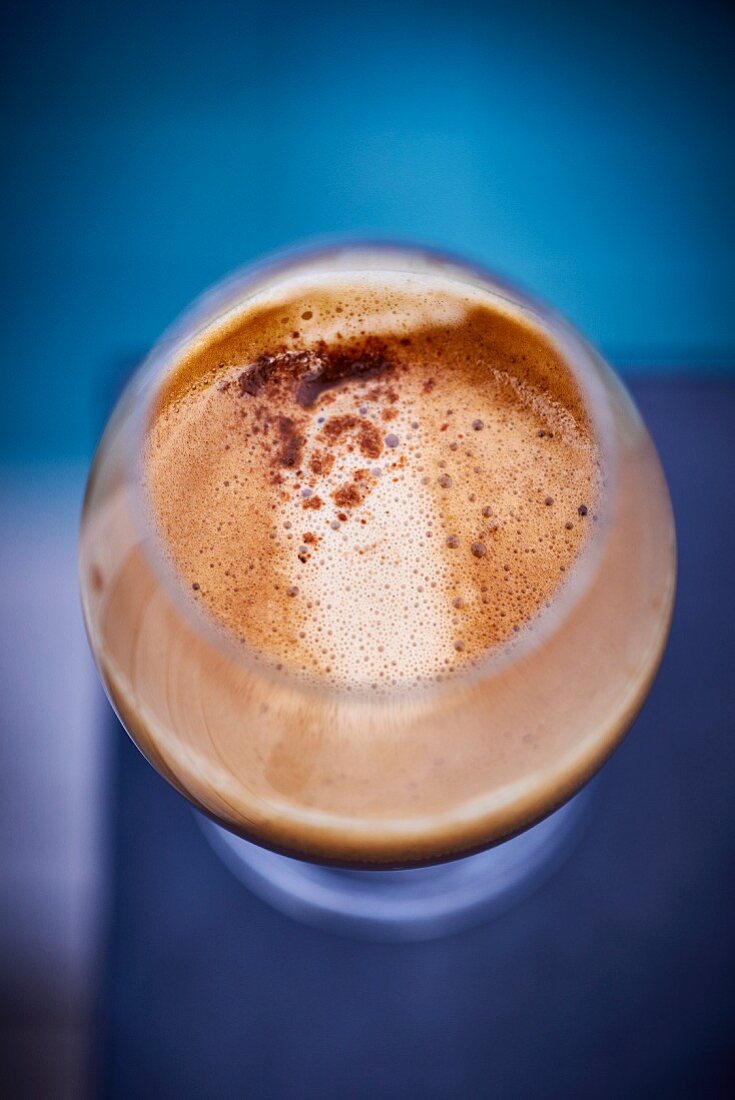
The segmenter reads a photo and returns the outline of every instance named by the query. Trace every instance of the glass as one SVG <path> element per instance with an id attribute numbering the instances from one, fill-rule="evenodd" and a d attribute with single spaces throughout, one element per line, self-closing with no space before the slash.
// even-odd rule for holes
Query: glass
<path id="1" fill-rule="evenodd" d="M 623 385 L 592 347 L 562 318 L 490 273 L 450 256 L 410 246 L 366 242 L 295 251 L 240 270 L 202 297 L 159 342 L 124 391 L 103 434 L 89 477 L 80 535 L 80 578 L 84 614 L 93 653 L 111 701 L 128 733 L 154 767 L 208 819 L 203 824 L 215 847 L 251 888 L 287 913 L 328 927 L 383 938 L 422 938 L 451 931 L 495 912 L 525 892 L 568 850 L 587 797 L 582 789 L 621 740 L 648 692 L 668 635 L 675 584 L 675 536 L 667 487 L 649 435 Z M 224 313 L 296 276 L 380 271 L 447 280 L 459 287 L 478 289 L 532 323 L 551 342 L 574 377 L 597 440 L 604 475 L 596 524 L 565 585 L 531 636 L 443 683 L 369 699 L 276 673 L 227 642 L 195 610 L 168 566 L 147 506 L 142 467 L 142 443 L 161 382 L 192 340 Z M 300 784 L 286 783 L 280 762 L 295 726 L 304 730 L 304 751 L 311 769 Z M 421 775 L 429 761 L 440 761 L 447 779 L 441 805 L 421 805 Z M 339 775 L 365 774 L 365 795 L 359 803 L 340 801 Z"/>

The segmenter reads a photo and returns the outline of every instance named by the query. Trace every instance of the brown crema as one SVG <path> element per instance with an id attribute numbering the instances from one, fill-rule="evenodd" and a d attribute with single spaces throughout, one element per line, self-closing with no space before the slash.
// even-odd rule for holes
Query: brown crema
<path id="1" fill-rule="evenodd" d="M 396 276 L 392 279 L 300 280 L 273 299 L 256 299 L 200 333 L 164 379 L 149 422 L 145 450 L 145 479 L 152 513 L 169 561 L 189 598 L 217 625 L 263 663 L 346 690 L 392 691 L 450 677 L 527 632 L 557 597 L 596 524 L 601 480 L 598 449 L 574 379 L 552 342 L 517 310 L 467 289 Z"/>

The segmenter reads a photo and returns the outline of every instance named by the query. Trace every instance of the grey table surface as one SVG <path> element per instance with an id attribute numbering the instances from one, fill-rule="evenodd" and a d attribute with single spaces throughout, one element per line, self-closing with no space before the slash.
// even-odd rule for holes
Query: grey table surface
<path id="1" fill-rule="evenodd" d="M 602 772 L 586 833 L 565 866 L 529 899 L 486 925 L 445 940 L 409 945 L 380 945 L 339 938 L 294 923 L 251 896 L 212 853 L 186 803 L 161 780 L 109 720 L 117 759 L 111 800 L 114 876 L 105 969 L 100 981 L 97 1069 L 100 1094 L 112 1097 L 360 1098 L 730 1096 L 735 1078 L 735 717 L 735 601 L 732 587 L 735 558 L 735 388 L 730 382 L 664 379 L 639 382 L 632 387 L 660 449 L 674 501 L 680 549 L 680 581 L 672 634 L 658 679 L 630 735 Z"/>

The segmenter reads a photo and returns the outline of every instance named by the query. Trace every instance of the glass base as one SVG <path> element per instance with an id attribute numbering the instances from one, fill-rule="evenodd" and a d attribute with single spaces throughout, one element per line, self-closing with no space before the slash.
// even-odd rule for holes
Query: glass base
<path id="1" fill-rule="evenodd" d="M 444 936 L 474 926 L 506 910 L 547 879 L 572 849 L 581 832 L 591 794 L 589 786 L 545 820 L 521 834 L 489 850 L 439 865 L 406 870 L 352 871 L 317 865 L 276 854 L 238 837 L 199 814 L 195 815 L 214 849 L 234 873 L 257 896 L 290 917 L 319 928 L 364 939 L 384 941 L 418 941 Z"/>

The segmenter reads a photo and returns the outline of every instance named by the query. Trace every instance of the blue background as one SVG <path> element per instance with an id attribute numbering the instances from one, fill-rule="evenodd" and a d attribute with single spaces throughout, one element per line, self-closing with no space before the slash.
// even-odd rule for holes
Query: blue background
<path id="1" fill-rule="evenodd" d="M 735 360 L 735 314 L 732 287 L 735 174 L 732 134 L 733 93 L 732 36 L 724 7 L 714 5 L 518 4 L 372 2 L 366 5 L 131 2 L 124 4 L 27 4 L 4 19 L 1 73 L 5 106 L 2 125 L 2 343 L 1 460 L 85 458 L 99 428 L 100 396 L 125 359 L 139 355 L 195 295 L 230 269 L 265 251 L 316 235 L 339 232 L 406 236 L 446 247 L 491 265 L 550 300 L 628 371 L 650 371 L 693 363 L 717 372 Z"/>

